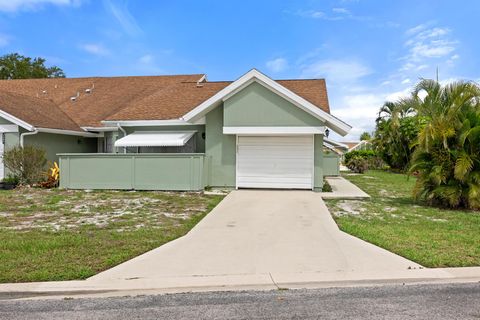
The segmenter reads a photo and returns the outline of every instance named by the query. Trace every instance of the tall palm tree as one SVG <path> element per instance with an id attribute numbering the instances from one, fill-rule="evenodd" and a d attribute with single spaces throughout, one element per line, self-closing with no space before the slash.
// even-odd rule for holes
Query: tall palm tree
<path id="1" fill-rule="evenodd" d="M 381 107 L 376 120 L 376 126 L 375 137 L 373 141 L 376 150 L 380 155 L 393 169 L 405 170 L 409 162 L 412 151 L 411 145 L 417 133 L 416 127 L 415 108 L 417 102 L 414 97 L 409 97 L 393 102 L 387 102 Z"/>
<path id="2" fill-rule="evenodd" d="M 423 198 L 432 203 L 452 207 L 466 207 L 474 209 L 480 209 L 480 87 L 472 82 L 456 82 L 443 86 L 436 81 L 423 79 L 415 88 L 413 93 L 418 102 L 416 109 L 418 114 L 427 121 L 418 134 L 416 149 L 413 155 L 410 172 L 418 172 L 418 178 L 414 192 L 415 198 Z M 421 93 L 426 94 L 424 98 L 420 98 Z"/>

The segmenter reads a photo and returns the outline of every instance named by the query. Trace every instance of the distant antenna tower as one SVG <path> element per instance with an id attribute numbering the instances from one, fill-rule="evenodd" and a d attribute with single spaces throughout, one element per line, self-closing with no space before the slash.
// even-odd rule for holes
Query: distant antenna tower
<path id="1" fill-rule="evenodd" d="M 436 70 L 436 80 L 438 84 L 439 81 L 439 69 L 437 65 Z"/>

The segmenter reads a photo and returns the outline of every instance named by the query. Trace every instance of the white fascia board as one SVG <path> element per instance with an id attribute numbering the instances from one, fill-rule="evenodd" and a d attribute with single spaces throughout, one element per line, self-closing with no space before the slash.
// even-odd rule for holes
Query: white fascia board
<path id="1" fill-rule="evenodd" d="M 184 121 L 191 122 L 203 116 L 219 104 L 220 102 L 234 94 L 252 82 L 256 81 L 279 95 L 308 113 L 324 122 L 333 130 L 343 136 L 344 136 L 350 131 L 351 127 L 344 122 L 319 108 L 278 83 L 255 69 L 253 69 L 248 72 L 210 98 L 205 101 L 182 117 Z"/>
<path id="2" fill-rule="evenodd" d="M 346 145 L 342 143 L 329 139 L 325 137 L 324 139 L 324 143 L 325 142 L 336 147 L 343 148 L 347 150 L 350 148 Z"/>
<path id="3" fill-rule="evenodd" d="M 328 143 L 324 142 L 323 145 L 326 148 L 330 150 L 338 155 L 342 155 L 341 154 L 338 150 L 336 150 L 335 146 L 332 145 Z"/>
<path id="4" fill-rule="evenodd" d="M 298 135 L 315 134 L 319 134 L 323 135 L 325 131 L 325 126 L 320 126 L 318 127 L 223 127 L 223 134 L 227 134 L 250 135 Z"/>
<path id="5" fill-rule="evenodd" d="M 110 127 L 104 126 L 106 127 L 82 127 L 80 128 L 88 132 L 105 132 L 118 131 L 118 127 Z"/>
<path id="6" fill-rule="evenodd" d="M 34 131 L 35 129 L 35 127 L 20 119 L 2 110 L 0 110 L 0 117 L 1 117 L 29 131 Z"/>
<path id="7" fill-rule="evenodd" d="M 119 125 L 123 127 L 134 127 L 139 126 L 137 127 L 146 126 L 164 126 L 187 125 L 201 125 L 205 124 L 205 118 L 203 117 L 194 122 L 188 122 L 181 119 L 163 120 L 107 120 L 101 121 L 103 125 L 110 126 L 117 126 Z"/>
<path id="8" fill-rule="evenodd" d="M 0 133 L 15 133 L 19 132 L 19 126 L 14 124 L 0 124 Z"/>
<path id="9" fill-rule="evenodd" d="M 71 130 L 56 129 L 46 128 L 37 128 L 37 131 L 43 133 L 61 134 L 65 135 L 69 135 L 87 137 L 103 137 L 103 133 L 98 134 L 94 133 L 87 132 L 83 132 Z"/>

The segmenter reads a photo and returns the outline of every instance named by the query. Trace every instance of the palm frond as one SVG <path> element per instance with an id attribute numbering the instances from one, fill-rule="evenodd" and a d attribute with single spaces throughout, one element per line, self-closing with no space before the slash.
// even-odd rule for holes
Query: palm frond
<path id="1" fill-rule="evenodd" d="M 473 166 L 473 162 L 471 158 L 467 153 L 463 152 L 461 152 L 455 163 L 454 172 L 454 174 L 455 178 L 461 181 L 465 181 L 466 175 L 472 170 Z"/>

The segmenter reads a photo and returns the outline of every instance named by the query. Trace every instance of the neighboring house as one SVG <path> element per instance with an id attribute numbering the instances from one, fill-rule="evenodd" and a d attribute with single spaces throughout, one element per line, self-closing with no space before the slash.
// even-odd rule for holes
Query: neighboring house
<path id="1" fill-rule="evenodd" d="M 341 142 L 348 147 L 348 151 L 347 152 L 353 151 L 364 150 L 371 150 L 372 146 L 371 142 L 367 140 L 361 140 L 363 141 L 347 142 Z"/>
<path id="2" fill-rule="evenodd" d="M 2 137 L 0 151 L 15 145 L 36 145 L 46 149 L 49 161 L 60 160 L 62 188 L 93 188 L 169 190 L 202 190 L 205 186 L 235 188 L 257 188 L 322 189 L 325 166 L 323 161 L 324 133 L 327 128 L 345 136 L 351 127 L 330 114 L 326 85 L 323 79 L 301 80 L 274 80 L 254 69 L 232 82 L 208 82 L 205 75 L 193 75 L 93 78 L 8 80 L 0 80 L 0 133 Z"/>

